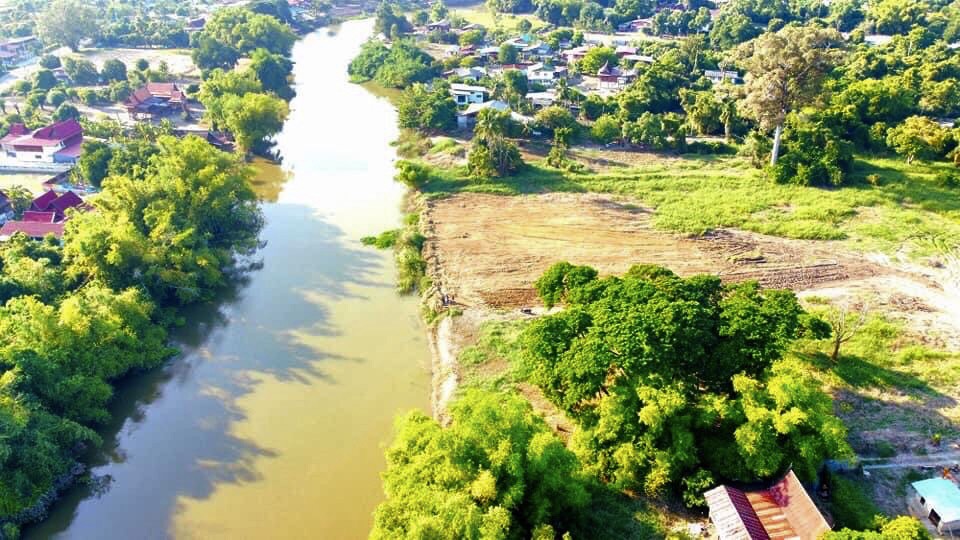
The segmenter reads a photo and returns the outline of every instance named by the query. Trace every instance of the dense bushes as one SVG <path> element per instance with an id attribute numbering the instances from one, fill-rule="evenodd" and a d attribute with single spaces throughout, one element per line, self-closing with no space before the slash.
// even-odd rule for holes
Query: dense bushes
<path id="1" fill-rule="evenodd" d="M 794 116 L 788 121 L 783 138 L 784 152 L 775 165 L 771 167 L 771 175 L 777 183 L 791 183 L 808 186 L 838 186 L 845 183 L 853 162 L 853 145 L 837 136 L 832 130 L 817 121 L 813 121 Z"/>
<path id="2" fill-rule="evenodd" d="M 438 72 L 431 57 L 418 48 L 412 43 L 405 41 L 397 41 L 389 48 L 378 40 L 371 40 L 364 44 L 359 55 L 353 59 L 348 67 L 348 72 L 353 82 L 361 82 L 373 80 L 384 86 L 400 88 L 405 87 L 415 82 L 425 82 Z"/>
<path id="3" fill-rule="evenodd" d="M 760 290 L 755 284 L 721 285 L 718 278 L 705 276 L 682 279 L 660 267 L 636 266 L 624 276 L 599 279 L 594 269 L 561 263 L 551 268 L 536 284 L 544 304 L 566 303 L 565 311 L 533 321 L 522 336 L 521 374 L 543 391 L 546 397 L 580 424 L 574 438 L 574 447 L 589 470 L 612 485 L 657 496 L 684 491 L 688 503 L 698 502 L 703 488 L 723 479 L 745 481 L 774 477 L 791 465 L 801 478 L 812 479 L 825 456 L 850 457 L 845 428 L 832 412 L 832 402 L 802 364 L 779 359 L 791 342 L 803 332 L 825 330 L 803 311 L 791 291 Z"/>
<path id="4" fill-rule="evenodd" d="M 452 407 L 450 425 L 446 428 L 420 412 L 410 413 L 398 421 L 396 438 L 387 451 L 387 471 L 383 474 L 387 500 L 377 508 L 371 538 L 553 538 L 576 527 L 581 512 L 589 501 L 589 493 L 577 459 L 551 431 L 546 424 L 521 397 L 470 391 Z"/>

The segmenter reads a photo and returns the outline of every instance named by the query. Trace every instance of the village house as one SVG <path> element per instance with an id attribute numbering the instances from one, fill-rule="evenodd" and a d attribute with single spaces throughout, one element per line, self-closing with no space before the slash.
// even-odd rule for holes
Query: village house
<path id="1" fill-rule="evenodd" d="M 180 112 L 186 112 L 186 96 L 175 83 L 159 83 L 149 82 L 134 92 L 123 105 L 131 119 L 138 120 L 152 119 L 156 117 L 161 117 Z"/>
<path id="2" fill-rule="evenodd" d="M 621 59 L 626 62 L 630 62 L 634 64 L 641 63 L 652 64 L 655 60 L 652 56 L 635 54 L 629 54 L 622 57 Z"/>
<path id="3" fill-rule="evenodd" d="M 487 76 L 487 70 L 482 67 L 463 67 L 447 71 L 443 74 L 447 78 L 456 78 L 462 80 L 476 82 Z"/>
<path id="4" fill-rule="evenodd" d="M 522 47 L 520 56 L 525 59 L 532 60 L 543 60 L 553 58 L 553 51 L 549 44 L 542 42 L 536 42 Z"/>
<path id="5" fill-rule="evenodd" d="M 198 17 L 187 20 L 185 26 L 187 32 L 196 32 L 200 31 L 204 29 L 207 20 L 203 17 Z"/>
<path id="6" fill-rule="evenodd" d="M 68 191 L 58 195 L 55 191 L 50 190 L 35 198 L 32 202 L 29 210 L 25 211 L 19 221 L 6 221 L 0 229 L 0 241 L 5 241 L 17 233 L 21 233 L 30 238 L 39 239 L 52 235 L 57 238 L 62 238 L 65 226 L 65 222 L 68 218 L 67 211 L 72 208 L 85 209 L 85 203 L 74 191 Z"/>
<path id="7" fill-rule="evenodd" d="M 31 132 L 21 123 L 12 124 L 6 136 L 0 139 L 0 146 L 4 154 L 0 164 L 17 167 L 33 164 L 75 164 L 80 155 L 83 141 L 83 128 L 75 119 L 69 119 Z"/>
<path id="8" fill-rule="evenodd" d="M 473 104 L 479 104 L 485 102 L 489 91 L 484 87 L 458 83 L 450 84 L 450 92 L 458 106 Z"/>
<path id="9" fill-rule="evenodd" d="M 644 29 L 650 28 L 652 25 L 652 20 L 648 18 L 636 19 L 618 25 L 618 32 L 638 32 Z"/>
<path id="10" fill-rule="evenodd" d="M 739 84 L 742 80 L 738 72 L 727 70 L 704 70 L 704 77 L 711 81 L 714 84 L 720 84 L 727 81 L 733 84 Z"/>
<path id="11" fill-rule="evenodd" d="M 40 44 L 36 37 L 32 36 L 13 38 L 0 42 L 0 63 L 7 67 L 11 67 L 15 65 L 35 57 L 40 48 Z"/>
<path id="12" fill-rule="evenodd" d="M 507 103 L 497 100 L 493 100 L 478 104 L 471 104 L 465 110 L 458 113 L 457 116 L 458 127 L 462 129 L 467 129 L 471 127 L 475 124 L 477 115 L 483 110 L 490 109 L 502 112 L 509 112 L 511 119 L 522 124 L 529 124 L 533 122 L 533 118 L 522 115 L 512 111 Z"/>
<path id="13" fill-rule="evenodd" d="M 946 536 L 954 537 L 954 533 L 960 533 L 960 490 L 954 482 L 945 478 L 933 478 L 912 483 L 912 495 L 909 502 L 912 511 L 927 518 L 939 534 Z"/>
<path id="14" fill-rule="evenodd" d="M 611 66 L 606 62 L 597 72 L 597 78 L 599 82 L 599 88 L 603 90 L 621 90 L 636 80 L 637 74 L 635 70 L 623 70 L 615 66 Z"/>
<path id="15" fill-rule="evenodd" d="M 752 491 L 745 491 L 728 486 L 722 485 L 704 493 L 710 516 L 720 540 L 764 540 L 777 539 L 816 540 L 824 533 L 830 530 L 829 525 L 793 472 L 789 471 L 781 480 L 769 488 Z"/>
<path id="16" fill-rule="evenodd" d="M 568 70 L 566 67 L 546 66 L 542 63 L 538 63 L 526 67 L 526 75 L 529 82 L 538 83 L 548 87 L 553 86 L 558 80 L 566 78 Z"/>
<path id="17" fill-rule="evenodd" d="M 589 51 L 590 47 L 586 46 L 580 46 L 575 48 L 567 50 L 561 52 L 561 56 L 565 58 L 567 64 L 572 64 L 578 61 L 583 59 L 587 52 Z"/>
<path id="18" fill-rule="evenodd" d="M 430 32 L 446 32 L 450 31 L 451 25 L 449 21 L 445 20 L 429 23 L 426 26 L 426 30 Z"/>
<path id="19" fill-rule="evenodd" d="M 525 99 L 530 102 L 535 109 L 551 106 L 556 102 L 557 97 L 553 89 L 541 92 L 530 92 L 525 95 Z"/>
<path id="20" fill-rule="evenodd" d="M 637 47 L 630 46 L 626 45 L 621 45 L 615 48 L 615 53 L 618 58 L 623 58 L 629 55 L 636 55 L 638 51 Z"/>

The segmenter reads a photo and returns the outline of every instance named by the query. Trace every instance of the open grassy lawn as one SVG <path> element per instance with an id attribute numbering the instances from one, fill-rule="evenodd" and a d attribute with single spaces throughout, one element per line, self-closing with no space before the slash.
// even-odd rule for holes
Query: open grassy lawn
<path id="1" fill-rule="evenodd" d="M 535 31 L 540 28 L 546 26 L 546 23 L 532 14 L 495 14 L 486 8 L 485 4 L 481 3 L 473 6 L 451 9 L 452 12 L 462 17 L 471 23 L 479 24 L 488 29 L 492 29 L 496 27 L 498 23 L 507 30 L 513 30 L 521 20 L 529 20 L 532 24 L 532 30 Z"/>
<path id="2" fill-rule="evenodd" d="M 732 227 L 789 238 L 840 240 L 857 250 L 891 253 L 903 250 L 915 256 L 924 256 L 955 248 L 960 237 L 960 189 L 937 185 L 934 178 L 938 171 L 955 169 L 948 163 L 907 165 L 903 160 L 862 156 L 857 159 L 851 185 L 842 188 L 828 189 L 776 184 L 768 180 L 744 158 L 729 156 L 674 156 L 643 153 L 642 163 L 609 164 L 595 171 L 565 172 L 534 162 L 519 174 L 507 178 L 476 181 L 467 178 L 464 167 L 436 171 L 436 177 L 422 190 L 430 197 L 461 191 L 503 194 L 536 193 L 554 191 L 586 191 L 619 194 L 631 197 L 656 209 L 654 223 L 657 228 L 691 234 L 699 234 L 714 228 Z M 875 187 L 865 180 L 868 175 L 878 175 L 881 181 Z"/>

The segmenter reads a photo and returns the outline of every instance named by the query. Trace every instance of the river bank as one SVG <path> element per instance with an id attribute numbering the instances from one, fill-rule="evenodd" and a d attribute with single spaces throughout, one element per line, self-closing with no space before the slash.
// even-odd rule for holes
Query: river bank
<path id="1" fill-rule="evenodd" d="M 120 388 L 111 408 L 113 419 L 101 432 L 104 442 L 89 458 L 91 473 L 103 482 L 68 489 L 45 521 L 24 531 L 27 538 L 313 537 L 362 538 L 369 533 L 374 508 L 383 497 L 379 476 L 385 465 L 381 447 L 390 439 L 394 416 L 402 410 L 429 407 L 429 352 L 416 300 L 395 294 L 396 270 L 390 254 L 372 252 L 359 243 L 361 236 L 400 225 L 403 187 L 391 181 L 397 120 L 391 104 L 346 81 L 346 64 L 370 33 L 373 21 L 366 20 L 314 32 L 296 43 L 293 55 L 298 96 L 291 103 L 291 114 L 275 146 L 284 160 L 280 169 L 257 163 L 262 181 L 258 182 L 265 218 L 261 267 L 211 305 L 198 306 L 187 315 L 187 325 L 173 337 L 182 353 L 162 369 L 144 374 Z"/>

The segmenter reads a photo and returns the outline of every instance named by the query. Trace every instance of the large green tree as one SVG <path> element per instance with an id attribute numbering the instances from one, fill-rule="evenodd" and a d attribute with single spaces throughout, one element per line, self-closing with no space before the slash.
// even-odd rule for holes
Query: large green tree
<path id="1" fill-rule="evenodd" d="M 724 286 L 717 277 L 702 275 L 683 280 L 664 268 L 637 265 L 622 277 L 598 278 L 595 269 L 560 263 L 548 270 L 535 285 L 545 304 L 565 303 L 564 311 L 533 321 L 521 337 L 520 373 L 544 392 L 545 396 L 581 424 L 574 441 L 585 462 L 600 478 L 619 486 L 657 495 L 688 489 L 684 499 L 693 504 L 707 485 L 722 479 L 746 481 L 773 477 L 791 464 L 800 476 L 810 480 L 826 456 L 847 457 L 850 453 L 842 423 L 832 415 L 832 403 L 805 365 L 781 359 L 791 342 L 804 331 L 826 332 L 823 324 L 805 314 L 791 291 L 762 290 L 754 283 Z"/>
<path id="2" fill-rule="evenodd" d="M 37 16 L 37 29 L 40 37 L 45 43 L 65 45 L 74 51 L 78 50 L 81 41 L 85 39 L 92 39 L 96 37 L 99 30 L 98 21 L 98 14 L 94 7 L 87 3 L 76 0 L 54 0 Z"/>
<path id="3" fill-rule="evenodd" d="M 387 500 L 377 508 L 371 538 L 428 538 L 445 539 L 482 538 L 530 538 L 535 531 L 541 534 L 548 528 L 555 534 L 570 531 L 590 500 L 577 460 L 524 399 L 514 395 L 471 391 L 453 405 L 450 424 L 446 428 L 418 411 L 408 414 L 398 421 L 396 438 L 387 451 L 387 470 L 383 476 Z"/>
<path id="4" fill-rule="evenodd" d="M 821 89 L 824 78 L 840 59 L 842 39 L 837 31 L 811 27 L 788 26 L 775 33 L 769 32 L 740 46 L 736 52 L 737 60 L 747 69 L 745 108 L 764 130 L 774 130 L 770 164 L 775 165 L 778 158 L 784 121 L 788 113 L 808 103 L 815 98 Z"/>

